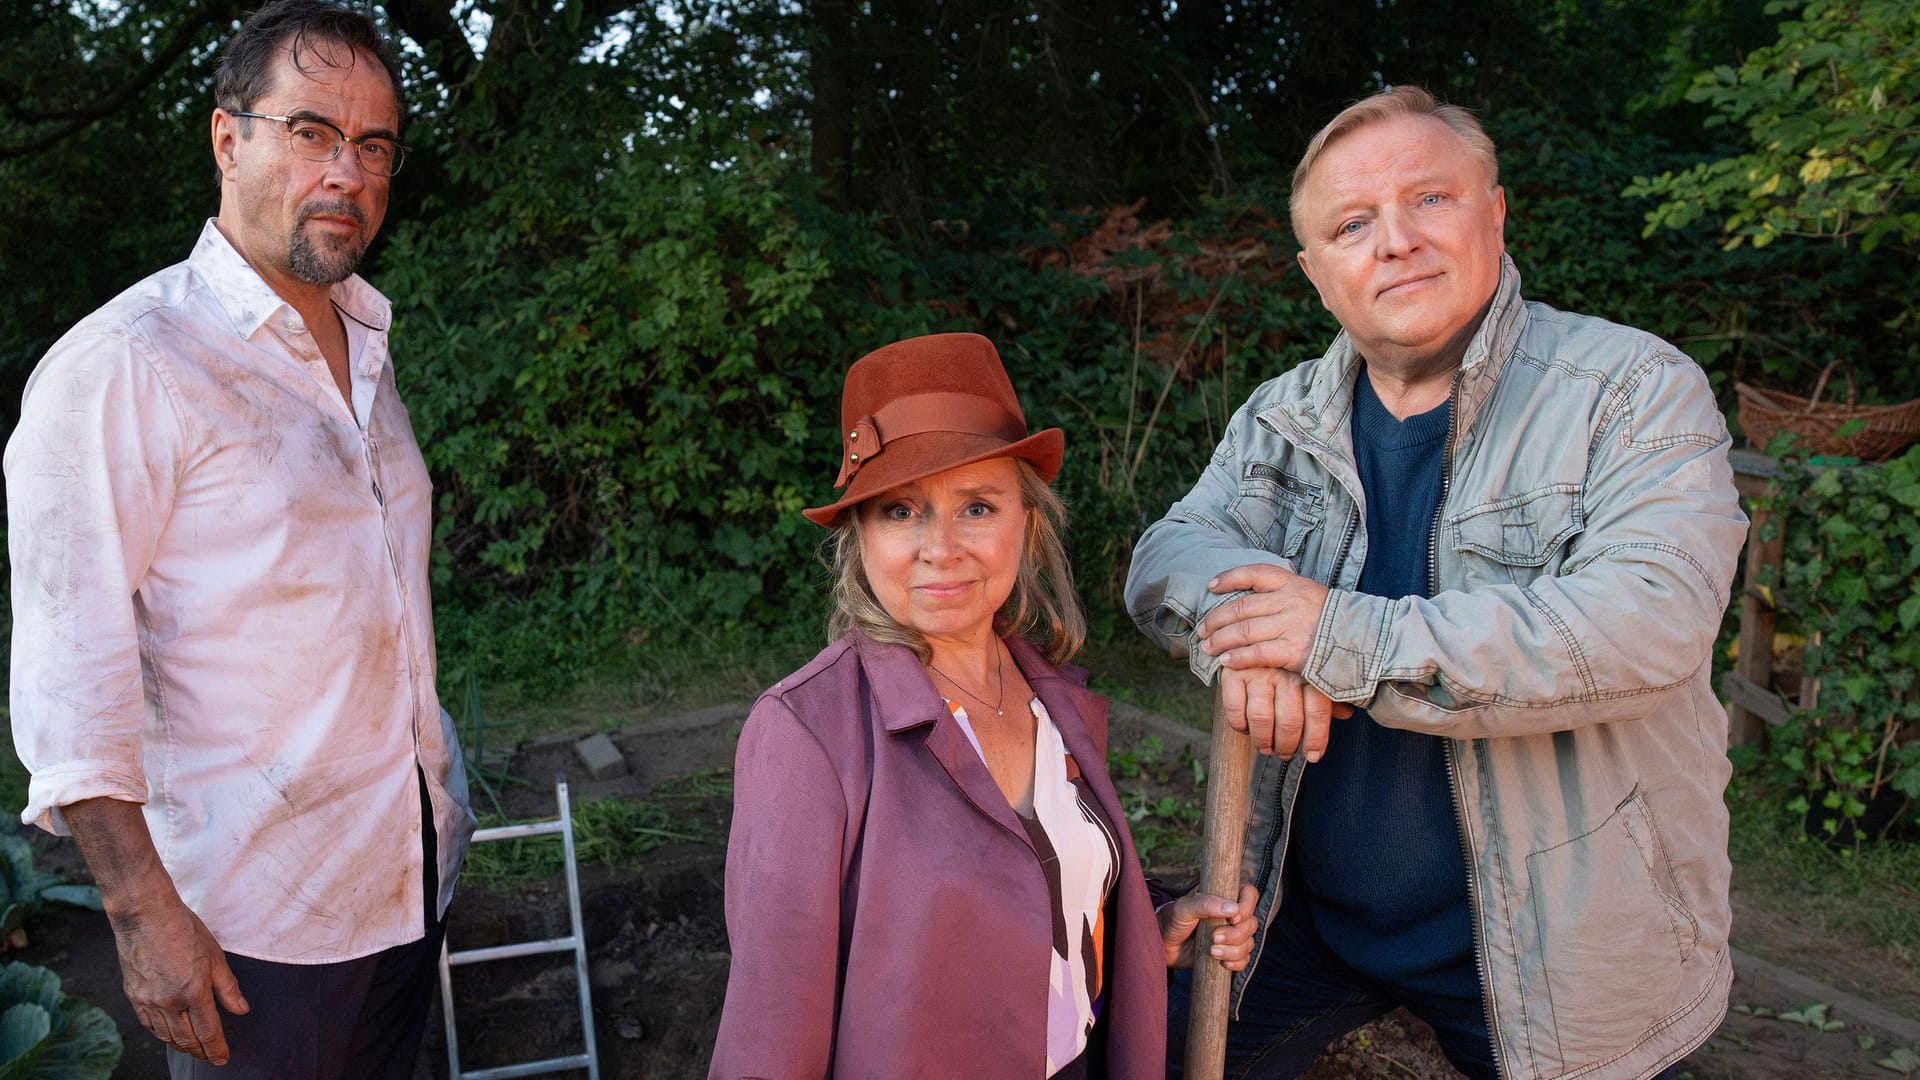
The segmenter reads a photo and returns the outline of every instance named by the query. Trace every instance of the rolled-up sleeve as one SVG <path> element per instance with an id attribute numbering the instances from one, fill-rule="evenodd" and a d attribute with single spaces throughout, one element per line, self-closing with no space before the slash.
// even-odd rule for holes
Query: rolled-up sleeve
<path id="1" fill-rule="evenodd" d="M 725 912 L 732 958 L 723 1010 L 709 1080 L 816 1078 L 828 1075 L 838 1019 L 842 880 L 848 812 L 841 781 L 823 747 L 783 702 L 766 696 L 755 707 L 742 732 L 736 756 L 735 803 L 726 863 Z"/>
<path id="2" fill-rule="evenodd" d="M 10 700 L 15 750 L 32 776 L 21 821 L 64 833 L 58 807 L 98 796 L 144 803 L 147 796 L 142 743 L 145 708 L 136 597 L 165 525 L 185 442 L 166 382 L 137 337 L 82 332 L 62 340 L 41 362 L 26 386 L 20 421 L 6 447 L 5 460 L 13 617 Z"/>

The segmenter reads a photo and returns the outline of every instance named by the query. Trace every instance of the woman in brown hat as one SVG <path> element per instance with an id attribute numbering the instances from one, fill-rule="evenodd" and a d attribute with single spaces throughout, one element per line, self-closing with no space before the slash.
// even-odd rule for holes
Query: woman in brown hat
<path id="1" fill-rule="evenodd" d="M 1105 763 L 1106 701 L 1084 689 L 1085 672 L 1063 665 L 1083 641 L 1084 625 L 1060 537 L 1064 508 L 1048 486 L 1060 467 L 1064 440 L 1058 428 L 1031 433 L 992 343 L 974 334 L 943 334 L 897 342 L 858 360 L 844 382 L 839 500 L 803 513 L 834 532 L 833 644 L 758 700 L 740 738 L 725 891 L 732 966 L 711 1077 L 1139 1078 L 1164 1076 L 1166 970 L 1204 952 L 1238 971 L 1250 950 L 1254 890 L 1244 887 L 1237 904 L 1196 893 L 1153 909 Z M 1202 917 L 1230 918 L 1208 944 L 1193 932 Z"/>

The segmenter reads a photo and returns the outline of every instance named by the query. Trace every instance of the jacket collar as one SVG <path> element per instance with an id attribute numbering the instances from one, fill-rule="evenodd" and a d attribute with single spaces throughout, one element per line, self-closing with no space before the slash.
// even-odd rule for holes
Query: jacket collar
<path id="1" fill-rule="evenodd" d="M 217 227 L 215 219 L 208 219 L 187 262 L 243 337 L 250 339 L 271 322 L 283 331 L 298 323 L 299 314 L 267 284 Z M 348 317 L 368 328 L 371 339 L 361 353 L 362 375 L 377 379 L 389 355 L 383 339 L 391 323 L 391 302 L 357 274 L 331 287 L 330 299 Z"/>
<path id="2" fill-rule="evenodd" d="M 1086 689 L 1088 671 L 1070 663 L 1056 666 L 1043 656 L 1037 647 L 1019 637 L 1009 637 L 1007 641 L 1014 660 L 1066 738 L 1069 750 L 1080 760 L 1082 754 L 1069 735 L 1070 729 L 1084 728 L 1094 745 L 1104 746 L 1106 742 L 1108 715 L 1108 699 Z M 1093 771 L 1090 764 L 1082 773 Z M 1104 771 L 1104 761 L 1096 762 Z"/>
<path id="3" fill-rule="evenodd" d="M 848 635 L 867 677 L 876 718 L 891 737 L 926 727 L 926 747 L 954 784 L 976 809 L 1030 847 L 1032 840 L 930 680 L 916 655 L 904 646 L 878 643 L 856 630 Z M 1068 751 L 1083 763 L 1082 775 L 1106 776 L 1101 750 L 1105 743 L 1107 727 L 1107 700 L 1085 689 L 1086 671 L 1075 666 L 1053 666 L 1033 645 L 1018 637 L 1006 638 L 1013 659 L 1059 729 Z M 1110 785 L 1101 784 L 1101 802 L 1110 816 L 1120 812 Z"/>
<path id="4" fill-rule="evenodd" d="M 905 646 L 878 642 L 855 629 L 846 636 L 857 654 L 872 690 L 873 708 L 883 727 L 891 736 L 936 722 L 948 712 L 945 704 L 927 676 L 917 656 Z"/>
<path id="5" fill-rule="evenodd" d="M 1507 361 L 1518 346 L 1527 322 L 1526 308 L 1520 292 L 1521 278 L 1510 256 L 1503 253 L 1498 283 L 1487 315 L 1470 340 L 1457 380 L 1454 398 L 1455 445 L 1459 445 L 1462 433 L 1469 432 L 1480 408 L 1489 397 Z M 1292 419 L 1291 429 L 1342 460 L 1351 459 L 1348 430 L 1354 387 L 1362 361 L 1344 328 L 1329 348 L 1302 397 L 1282 400 L 1261 414 L 1271 420 Z"/>
<path id="6" fill-rule="evenodd" d="M 879 643 L 857 630 L 847 634 L 874 689 L 875 708 L 884 730 L 893 735 L 934 723 L 951 714 L 914 652 L 904 646 Z M 1096 738 L 1104 740 L 1107 720 L 1107 700 L 1085 688 L 1088 672 L 1074 665 L 1053 666 L 1035 646 L 1018 636 L 1005 638 L 1014 662 L 1056 721 L 1064 713 L 1076 714 Z"/>

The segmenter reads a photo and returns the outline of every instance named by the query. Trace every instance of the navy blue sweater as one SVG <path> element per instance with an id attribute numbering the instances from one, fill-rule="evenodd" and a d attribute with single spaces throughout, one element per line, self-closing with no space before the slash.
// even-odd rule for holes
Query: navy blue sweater
<path id="1" fill-rule="evenodd" d="M 1380 726 L 1363 711 L 1334 722 L 1326 755 L 1305 771 L 1292 817 L 1283 911 L 1355 971 L 1379 982 L 1419 992 L 1471 997 L 1478 994 L 1462 844 L 1442 738 Z M 1382 405 L 1363 371 L 1355 393 L 1353 444 L 1365 497 L 1367 549 L 1358 589 L 1366 594 L 1396 598 L 1429 594 L 1429 542 L 1442 490 L 1444 445 L 1450 419 L 1450 402 L 1401 423 Z"/>

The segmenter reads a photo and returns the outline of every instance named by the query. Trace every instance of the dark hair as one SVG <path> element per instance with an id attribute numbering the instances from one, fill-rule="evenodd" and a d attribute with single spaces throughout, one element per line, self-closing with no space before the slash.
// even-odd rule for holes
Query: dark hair
<path id="1" fill-rule="evenodd" d="M 377 58 L 385 68 L 404 119 L 405 104 L 399 59 L 392 45 L 368 13 L 325 0 L 273 0 L 254 13 L 224 50 L 215 78 L 215 104 L 229 111 L 248 110 L 271 89 L 278 53 L 289 51 L 295 69 L 304 72 L 310 69 L 305 59 L 324 64 L 329 63 L 315 48 L 322 42 L 339 43 Z"/>

